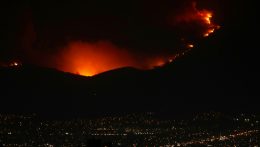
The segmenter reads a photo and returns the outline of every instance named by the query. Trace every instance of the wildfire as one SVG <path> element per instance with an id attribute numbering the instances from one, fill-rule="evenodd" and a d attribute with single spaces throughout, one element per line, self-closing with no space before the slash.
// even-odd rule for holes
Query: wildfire
<path id="1" fill-rule="evenodd" d="M 168 62 L 169 57 L 155 56 L 157 57 L 148 57 L 136 58 L 136 55 L 116 46 L 108 41 L 101 41 L 89 43 L 77 41 L 78 42 L 71 42 L 61 55 L 61 61 L 58 68 L 64 71 L 86 76 L 91 76 L 110 70 L 118 68 L 123 67 L 131 66 L 140 69 L 150 69 L 161 66 Z"/>
<path id="2" fill-rule="evenodd" d="M 108 41 L 84 42 L 77 41 L 69 42 L 68 46 L 64 49 L 62 54 L 60 63 L 58 68 L 64 71 L 82 75 L 87 76 L 92 76 L 97 74 L 103 72 L 121 67 L 130 66 L 142 69 L 149 69 L 160 66 L 165 65 L 163 64 L 174 62 L 175 59 L 183 56 L 193 48 L 194 48 L 194 41 L 189 40 L 188 39 L 186 43 L 184 40 L 183 45 L 184 47 L 181 51 L 174 54 L 168 55 L 148 56 L 143 57 L 126 49 L 119 47 L 112 43 Z M 189 24 L 186 26 L 190 27 L 190 24 L 194 24 L 199 25 L 188 29 L 196 29 L 197 26 L 199 30 L 194 32 L 198 33 L 196 36 L 207 37 L 221 27 L 212 22 L 213 12 L 206 10 L 198 10 L 195 2 L 192 6 L 181 14 L 174 17 L 175 25 Z"/>
<path id="3" fill-rule="evenodd" d="M 220 28 L 220 26 L 213 24 L 211 20 L 213 16 L 212 12 L 206 10 L 200 11 L 199 10 L 198 14 L 203 20 L 204 18 L 205 24 L 209 25 L 207 26 L 208 28 L 204 34 L 204 35 L 202 36 L 207 37 L 211 34 L 215 32 L 215 30 Z"/>
<path id="4" fill-rule="evenodd" d="M 187 9 L 185 13 L 179 15 L 178 14 L 174 20 L 177 25 L 183 24 L 183 23 L 187 24 L 191 24 L 191 23 L 195 22 L 201 26 L 202 30 L 202 35 L 203 37 L 207 37 L 211 34 L 215 32 L 216 30 L 220 28 L 221 27 L 217 25 L 212 22 L 213 14 L 214 13 L 208 10 L 198 10 L 195 2 L 191 5 L 192 7 L 188 9 Z"/>
<path id="5" fill-rule="evenodd" d="M 60 68 L 64 71 L 66 71 L 86 76 L 90 76 L 109 70 L 126 66 L 134 66 L 134 63 L 129 53 L 124 50 L 117 47 L 111 43 L 106 41 L 101 41 L 93 43 L 77 42 L 71 42 L 62 54 L 62 63 L 60 63 Z"/>
<path id="6" fill-rule="evenodd" d="M 198 12 L 198 15 L 202 17 L 200 18 L 202 18 L 206 21 L 204 22 L 210 25 L 211 25 L 211 23 L 212 13 L 208 11 L 204 10 L 205 11 Z"/>

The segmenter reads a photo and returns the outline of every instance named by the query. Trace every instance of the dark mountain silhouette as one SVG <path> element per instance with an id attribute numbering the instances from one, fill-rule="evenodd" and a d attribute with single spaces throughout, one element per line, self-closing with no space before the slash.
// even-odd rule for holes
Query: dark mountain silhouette
<path id="1" fill-rule="evenodd" d="M 49 115 L 56 114 L 68 116 L 68 114 L 77 115 L 75 114 L 85 115 L 89 114 L 112 113 L 146 111 L 154 111 L 170 113 L 172 114 L 214 110 L 219 111 L 246 111 L 259 112 L 257 100 L 259 96 L 255 84 L 259 83 L 258 73 L 250 62 L 242 62 L 239 56 L 231 56 L 232 52 L 227 48 L 236 48 L 241 49 L 241 44 L 236 45 L 235 42 L 240 39 L 235 35 L 226 36 L 225 30 L 220 30 L 210 38 L 201 40 L 195 46 L 195 48 L 186 55 L 167 65 L 150 70 L 144 71 L 129 67 L 121 68 L 105 72 L 92 77 L 86 77 L 63 72 L 57 70 L 31 65 L 24 65 L 18 68 L 0 68 L 1 98 L 1 112 L 12 112 L 16 113 L 29 112 L 35 112 Z M 235 41 L 230 40 L 226 41 L 230 37 L 234 37 Z M 245 41 L 242 45 L 246 45 Z"/>

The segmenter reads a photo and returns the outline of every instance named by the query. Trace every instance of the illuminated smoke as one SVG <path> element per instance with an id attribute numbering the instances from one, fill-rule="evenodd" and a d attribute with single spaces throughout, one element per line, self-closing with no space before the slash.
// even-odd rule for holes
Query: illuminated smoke
<path id="1" fill-rule="evenodd" d="M 78 41 L 79 42 L 75 42 L 69 43 L 69 44 L 64 50 L 64 51 L 61 55 L 61 59 L 60 67 L 57 67 L 65 71 L 76 73 L 81 75 L 90 76 L 109 70 L 126 66 L 135 66 L 135 64 L 130 54 L 125 50 L 117 47 L 111 43 L 107 41 L 101 41 L 93 43 L 82 42 Z"/>
<path id="2" fill-rule="evenodd" d="M 106 71 L 122 67 L 126 67 L 128 66 L 135 67 L 141 69 L 149 69 L 153 68 L 157 66 L 161 66 L 167 62 L 167 57 L 146 57 L 138 58 L 134 53 L 130 53 L 127 49 L 120 48 L 108 41 L 101 41 L 89 43 L 89 42 L 76 41 L 68 44 L 68 45 L 58 57 L 60 59 L 58 65 L 58 69 L 69 72 L 86 76 L 90 76 Z"/>

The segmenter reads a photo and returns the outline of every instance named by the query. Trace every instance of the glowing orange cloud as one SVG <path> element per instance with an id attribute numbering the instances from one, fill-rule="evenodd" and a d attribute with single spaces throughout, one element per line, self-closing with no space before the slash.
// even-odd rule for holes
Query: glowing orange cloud
<path id="1" fill-rule="evenodd" d="M 93 43 L 80 42 L 78 41 L 79 42 L 75 42 L 69 43 L 69 44 L 64 50 L 62 54 L 62 60 L 60 64 L 60 68 L 65 71 L 87 76 L 91 76 L 105 71 L 121 67 L 128 66 L 134 66 L 134 62 L 132 62 L 132 58 L 126 50 L 117 47 L 111 43 L 106 41 L 101 41 Z"/>
<path id="2" fill-rule="evenodd" d="M 138 58 L 134 53 L 130 53 L 125 49 L 120 48 L 108 41 L 100 41 L 91 43 L 79 41 L 75 41 L 68 44 L 68 45 L 60 56 L 61 59 L 59 65 L 58 69 L 60 69 L 64 71 L 82 75 L 87 76 L 91 76 L 110 70 L 118 68 L 125 67 L 129 66 L 141 69 L 149 69 L 153 68 L 157 66 L 161 66 L 167 62 L 168 57 L 146 57 Z"/>

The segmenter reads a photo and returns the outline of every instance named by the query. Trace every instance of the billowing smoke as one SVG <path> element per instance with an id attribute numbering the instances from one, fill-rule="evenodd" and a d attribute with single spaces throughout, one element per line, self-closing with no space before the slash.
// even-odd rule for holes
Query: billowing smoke
<path id="1" fill-rule="evenodd" d="M 83 3 L 87 6 L 65 4 L 64 9 L 61 8 L 59 3 L 47 9 L 38 10 L 38 7 L 33 4 L 29 15 L 31 19 L 26 18 L 25 32 L 20 42 L 20 47 L 23 51 L 22 60 L 72 73 L 83 75 L 90 76 L 106 71 L 127 66 L 135 67 L 141 69 L 151 69 L 157 66 L 161 66 L 169 62 L 173 62 L 176 58 L 181 56 L 194 47 L 193 43 L 200 37 L 207 37 L 220 27 L 212 23 L 213 12 L 205 9 L 199 9 L 194 1 L 181 1 L 177 2 L 167 1 L 163 2 L 155 1 L 144 1 L 140 2 L 127 2 L 121 3 L 122 7 L 117 7 L 111 2 L 100 5 L 93 2 Z M 48 2 L 45 6 L 50 6 Z"/>

